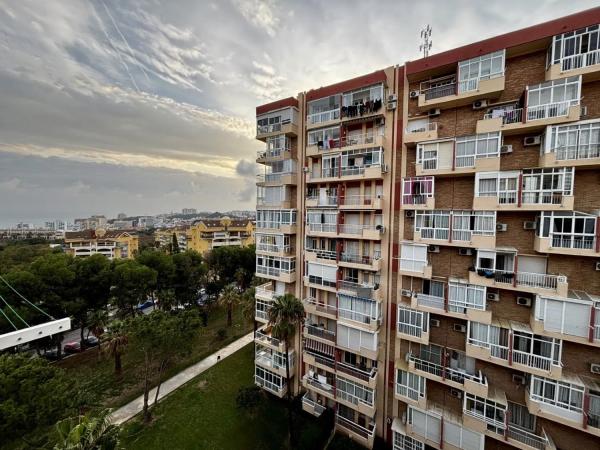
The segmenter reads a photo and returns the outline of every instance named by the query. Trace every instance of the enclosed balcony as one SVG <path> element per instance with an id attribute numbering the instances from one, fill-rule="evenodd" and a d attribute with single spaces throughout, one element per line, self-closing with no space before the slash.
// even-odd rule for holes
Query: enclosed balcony
<path id="1" fill-rule="evenodd" d="M 385 114 L 384 93 L 384 87 L 382 83 L 370 86 L 361 88 L 348 92 L 343 93 L 342 98 L 342 104 L 341 115 L 343 123 L 354 122 L 359 122 L 372 119 L 375 117 Z"/>
<path id="2" fill-rule="evenodd" d="M 294 247 L 291 243 L 295 240 L 292 236 L 283 234 L 259 233 L 255 233 L 256 251 L 260 253 L 266 253 L 281 256 L 289 256 L 294 253 Z"/>
<path id="3" fill-rule="evenodd" d="M 331 96 L 311 101 L 307 103 L 307 129 L 335 124 L 339 123 L 341 110 L 340 109 L 340 103 L 341 99 L 340 95 L 333 95 Z"/>
<path id="4" fill-rule="evenodd" d="M 477 121 L 476 128 L 477 133 L 498 132 L 505 134 L 517 134 L 542 130 L 549 125 L 578 121 L 581 116 L 581 76 L 563 78 L 534 85 L 527 86 L 523 97 L 518 103 L 501 105 L 492 107 L 482 120 Z"/>
<path id="5" fill-rule="evenodd" d="M 306 232 L 308 236 L 315 236 L 335 238 L 338 234 L 338 210 L 307 209 L 306 214 Z"/>
<path id="6" fill-rule="evenodd" d="M 454 139 L 448 139 L 437 141 L 417 144 L 416 176 L 428 175 L 456 175 L 471 174 L 484 171 L 496 171 L 500 169 L 500 160 L 501 138 L 500 132 L 485 133 L 468 136 L 461 136 Z"/>
<path id="7" fill-rule="evenodd" d="M 257 185 L 257 207 L 276 207 L 286 209 L 288 209 L 294 206 L 295 200 L 292 194 L 292 189 L 288 186 L 269 186 Z"/>
<path id="8" fill-rule="evenodd" d="M 296 259 L 292 257 L 291 258 L 270 256 L 256 254 L 256 276 L 263 278 L 272 279 L 277 281 L 281 281 L 285 283 L 291 283 L 295 281 Z"/>
<path id="9" fill-rule="evenodd" d="M 406 403 L 425 409 L 426 407 L 426 378 L 408 371 L 408 366 L 403 362 L 397 361 L 395 368 L 395 385 L 394 394 L 395 398 Z M 398 367 L 400 363 L 402 367 Z"/>
<path id="10" fill-rule="evenodd" d="M 494 248 L 496 240 L 496 211 L 433 210 L 429 211 L 419 210 L 415 212 L 414 231 L 414 242 L 434 245 L 444 245 L 475 248 Z M 437 250 L 433 246 L 432 251 Z"/>
<path id="11" fill-rule="evenodd" d="M 401 209 L 416 209 L 429 210 L 435 208 L 435 178 L 432 176 L 425 176 L 423 177 L 418 177 L 402 178 L 402 186 Z"/>
<path id="12" fill-rule="evenodd" d="M 265 140 L 270 137 L 278 134 L 296 137 L 298 133 L 298 109 L 294 107 L 288 107 L 283 109 L 282 109 L 257 116 L 257 134 L 256 138 L 260 140 Z"/>
<path id="13" fill-rule="evenodd" d="M 600 385 L 594 380 L 569 374 L 560 380 L 551 379 L 536 375 L 532 376 L 526 392 L 526 402 L 530 413 L 539 417 L 545 418 L 593 435 L 600 437 Z"/>
<path id="14" fill-rule="evenodd" d="M 271 136 L 265 140 L 266 148 L 263 150 L 257 152 L 257 158 L 256 162 L 263 164 L 270 163 L 278 161 L 291 160 L 292 155 L 291 146 L 291 139 L 284 135 Z"/>
<path id="15" fill-rule="evenodd" d="M 504 91 L 505 85 L 504 67 L 505 63 L 505 50 L 495 52 L 459 62 L 457 74 L 453 74 L 422 82 L 420 86 L 420 93 L 418 99 L 418 106 L 422 109 L 440 108 L 444 109 L 467 105 L 479 99 L 497 97 Z"/>
<path id="16" fill-rule="evenodd" d="M 540 167 L 572 166 L 597 168 L 600 167 L 600 120 L 596 119 L 595 120 L 583 121 L 566 125 L 560 125 L 547 127 L 542 147 L 541 146 Z"/>
<path id="17" fill-rule="evenodd" d="M 273 350 L 277 351 L 283 354 L 285 353 L 285 343 L 281 340 L 272 336 L 272 326 L 266 325 L 259 329 L 255 333 L 255 341 L 256 343 L 269 348 Z"/>
<path id="18" fill-rule="evenodd" d="M 376 397 L 375 390 L 364 385 L 356 382 L 347 378 L 345 374 L 340 375 L 338 372 L 336 375 L 336 392 L 335 396 L 337 401 L 341 404 L 346 406 L 368 417 L 374 417 L 376 408 L 375 401 Z"/>
<path id="19" fill-rule="evenodd" d="M 536 294 L 544 292 L 550 295 L 566 295 L 568 290 L 567 277 L 563 275 L 546 273 L 547 258 L 527 255 L 518 255 L 516 249 L 510 248 L 501 248 L 493 250 L 477 250 L 474 267 L 469 273 L 469 281 L 479 285 L 531 293 Z"/>
<path id="20" fill-rule="evenodd" d="M 398 271 L 400 275 L 412 276 L 420 278 L 430 279 L 432 276 L 432 267 L 428 255 L 428 246 L 425 244 L 414 244 L 416 243 L 406 241 L 401 243 L 399 264 Z"/>
<path id="21" fill-rule="evenodd" d="M 326 187 L 308 186 L 305 201 L 306 208 L 336 208 L 339 202 L 338 189 L 335 187 Z"/>
<path id="22" fill-rule="evenodd" d="M 265 168 L 264 173 L 257 174 L 257 185 L 264 186 L 295 185 L 297 182 L 297 167 L 296 160 L 289 159 L 281 161 L 275 161 L 265 164 Z"/>
<path id="23" fill-rule="evenodd" d="M 396 329 L 398 338 L 418 343 L 425 344 L 429 344 L 429 313 L 416 310 L 408 307 L 402 304 L 398 304 Z"/>
<path id="24" fill-rule="evenodd" d="M 257 208 L 256 213 L 256 232 L 265 231 L 278 231 L 285 234 L 295 234 L 296 230 L 297 210 L 293 209 L 263 209 Z"/>
<path id="25" fill-rule="evenodd" d="M 466 349 L 468 355 L 478 359 L 485 360 L 501 365 L 511 367 L 529 373 L 560 379 L 563 365 L 561 361 L 562 345 L 562 340 L 534 334 L 528 325 L 516 322 L 495 321 L 490 325 L 469 321 L 468 325 Z"/>
<path id="26" fill-rule="evenodd" d="M 383 161 L 383 148 L 376 148 L 352 150 L 346 150 L 334 155 L 324 155 L 323 158 L 317 160 L 313 159 L 309 170 L 306 175 L 306 183 L 316 183 L 374 179 L 381 179 L 387 171 L 387 167 Z"/>
<path id="27" fill-rule="evenodd" d="M 537 295 L 535 301 L 531 316 L 531 328 L 535 333 L 568 341 L 589 345 L 600 346 L 600 297 L 581 291 L 570 291 L 564 296 L 557 296 Z"/>
<path id="28" fill-rule="evenodd" d="M 536 223 L 536 233 L 534 243 L 534 250 L 541 253 L 561 254 L 596 257 L 600 255 L 600 248 L 598 234 L 600 227 L 600 217 L 574 211 L 572 212 L 542 212 Z"/>
<path id="29" fill-rule="evenodd" d="M 575 172 L 573 167 L 565 167 L 561 168 L 527 169 L 520 171 L 490 172 L 477 172 L 475 179 L 475 195 L 473 201 L 473 210 L 520 210 L 527 211 L 550 210 L 572 210 L 574 205 L 573 187 Z"/>
<path id="30" fill-rule="evenodd" d="M 348 295 L 340 293 L 338 296 L 338 320 L 341 322 L 347 322 L 351 325 L 362 327 L 374 331 L 379 328 L 381 321 L 381 302 L 367 298 Z"/>
<path id="31" fill-rule="evenodd" d="M 283 398 L 287 391 L 286 376 L 281 376 L 260 366 L 256 365 L 255 368 L 255 384 L 270 392 L 280 398 Z"/>
<path id="32" fill-rule="evenodd" d="M 348 247 L 346 248 L 343 247 L 339 254 L 338 262 L 338 266 L 342 267 L 353 268 L 364 270 L 380 271 L 382 263 L 380 250 L 374 250 L 369 254 L 360 254 L 360 251 L 357 246 Z M 349 245 L 347 243 L 352 241 L 346 241 L 346 245 Z"/>
<path id="33" fill-rule="evenodd" d="M 268 320 L 268 313 L 274 299 L 275 295 L 274 288 L 271 281 L 255 288 L 255 319 L 260 322 L 266 323 Z"/>
<path id="34" fill-rule="evenodd" d="M 255 355 L 255 364 L 256 364 L 271 372 L 286 378 L 286 359 L 285 354 L 271 349 L 270 348 L 257 345 Z M 288 352 L 290 376 L 294 375 L 296 360 L 296 355 L 294 349 Z"/>
<path id="35" fill-rule="evenodd" d="M 352 326 L 348 321 L 348 324 L 337 322 L 337 333 L 336 346 L 339 348 L 349 352 L 358 354 L 372 360 L 378 360 L 378 339 L 379 333 Z"/>
<path id="36" fill-rule="evenodd" d="M 599 25 L 596 24 L 588 27 L 554 36 L 551 44 L 548 48 L 546 71 L 546 80 L 552 80 L 571 75 L 582 75 L 585 81 L 600 80 L 600 40 Z"/>
<path id="37" fill-rule="evenodd" d="M 403 140 L 406 145 L 414 144 L 425 141 L 438 140 L 438 122 L 430 122 L 429 118 L 416 118 L 414 119 L 409 119 L 407 129 L 406 127 Z"/>
<path id="38" fill-rule="evenodd" d="M 357 194 L 348 192 L 340 196 L 339 205 L 339 210 L 381 210 L 383 207 L 383 194 L 379 193 L 375 194 Z"/>
<path id="39" fill-rule="evenodd" d="M 306 274 L 304 277 L 304 282 L 305 286 L 315 288 L 332 292 L 336 292 L 337 286 L 337 265 L 335 265 L 335 261 L 331 261 L 329 264 L 310 261 L 306 263 Z"/>
<path id="40" fill-rule="evenodd" d="M 310 157 L 323 155 L 328 153 L 331 151 L 339 151 L 340 147 L 340 143 L 341 129 L 339 125 L 322 128 L 309 130 L 307 134 L 306 156 Z"/>
<path id="41" fill-rule="evenodd" d="M 303 333 L 305 337 L 308 337 L 322 341 L 326 343 L 336 343 L 336 331 L 328 329 L 324 323 L 312 323 L 308 322 L 310 323 L 305 324 Z"/>

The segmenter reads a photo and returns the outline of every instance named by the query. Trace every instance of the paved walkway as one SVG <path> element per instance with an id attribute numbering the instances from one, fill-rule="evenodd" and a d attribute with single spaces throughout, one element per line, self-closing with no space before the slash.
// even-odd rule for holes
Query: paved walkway
<path id="1" fill-rule="evenodd" d="M 253 341 L 253 332 L 249 333 L 209 356 L 197 363 L 191 366 L 169 379 L 162 383 L 159 395 L 160 400 L 195 377 L 212 367 L 216 364 L 218 355 L 223 359 L 229 356 Z M 142 411 L 143 407 L 143 395 L 131 402 L 116 410 L 111 415 L 111 421 L 115 424 L 119 425 L 127 421 Z M 157 388 L 153 388 L 149 394 L 149 403 L 152 404 Z"/>

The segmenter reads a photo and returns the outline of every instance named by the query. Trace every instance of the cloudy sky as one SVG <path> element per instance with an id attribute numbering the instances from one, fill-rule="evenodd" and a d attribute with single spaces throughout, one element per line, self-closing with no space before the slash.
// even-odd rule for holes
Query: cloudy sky
<path id="1" fill-rule="evenodd" d="M 234 0 L 72 0 L 66 1 L 0 0 L 0 226 L 23 221 L 39 223 L 45 219 L 80 217 L 98 213 L 152 214 L 192 207 L 204 210 L 253 209 L 255 167 L 253 159 L 261 144 L 253 139 L 255 105 L 260 104 L 418 57 L 418 33 L 427 22 L 434 28 L 434 53 L 597 5 L 595 0 L 506 0 L 502 2 L 454 1 Z"/>

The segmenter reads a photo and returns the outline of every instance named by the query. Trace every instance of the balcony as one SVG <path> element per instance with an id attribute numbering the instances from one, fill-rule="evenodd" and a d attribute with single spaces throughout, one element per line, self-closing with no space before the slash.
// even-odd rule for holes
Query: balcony
<path id="1" fill-rule="evenodd" d="M 585 81 L 591 81 L 600 79 L 600 50 L 594 48 L 597 44 L 598 25 L 594 25 L 589 27 L 572 32 L 554 36 L 551 44 L 548 49 L 546 75 L 546 80 L 554 80 L 562 77 L 574 75 L 581 75 Z"/>
<path id="2" fill-rule="evenodd" d="M 332 265 L 336 264 L 337 256 L 336 251 L 311 248 L 305 248 L 305 260 L 311 262 L 317 262 L 323 264 L 327 264 Z"/>
<path id="3" fill-rule="evenodd" d="M 257 174 L 256 183 L 259 186 L 271 186 L 290 185 L 294 185 L 298 182 L 296 180 L 297 176 L 297 172 L 276 172 L 278 173 Z"/>
<path id="4" fill-rule="evenodd" d="M 597 236 L 598 231 L 600 228 L 600 217 L 588 214 L 573 211 L 568 213 L 556 212 L 545 212 L 541 214 L 536 231 L 534 242 L 534 250 L 541 253 L 562 254 L 568 255 L 598 257 L 600 254 L 600 241 Z"/>
<path id="5" fill-rule="evenodd" d="M 407 307 L 402 304 L 398 304 L 396 329 L 397 337 L 404 340 L 426 345 L 429 343 L 429 313 L 415 310 Z"/>
<path id="6" fill-rule="evenodd" d="M 383 101 L 384 87 L 382 83 L 376 85 L 360 88 L 351 92 L 347 92 L 342 95 L 342 106 L 341 111 L 342 123 L 366 121 L 385 114 L 385 105 Z"/>
<path id="7" fill-rule="evenodd" d="M 401 209 L 405 210 L 410 209 L 431 210 L 435 208 L 435 191 L 434 187 L 435 183 L 435 178 L 432 176 L 426 176 L 422 177 L 402 178 L 402 186 Z"/>
<path id="8" fill-rule="evenodd" d="M 310 394 L 308 391 L 302 398 L 302 409 L 315 417 L 319 418 L 326 409 L 326 407 L 318 403 L 310 398 Z"/>
<path id="9" fill-rule="evenodd" d="M 380 134 L 375 134 L 371 133 L 359 134 L 349 134 L 338 141 L 339 149 L 346 150 L 357 150 L 364 149 L 372 147 L 381 147 L 385 145 L 385 137 Z"/>
<path id="10" fill-rule="evenodd" d="M 415 168 L 416 176 L 437 175 L 458 176 L 483 172 L 492 172 L 500 170 L 500 133 L 484 133 L 470 136 L 461 136 L 454 139 L 447 139 L 439 141 L 421 143 L 417 145 L 417 156 Z M 480 145 L 487 149 L 485 153 L 475 151 Z"/>
<path id="11" fill-rule="evenodd" d="M 256 228 L 256 232 L 269 232 L 278 231 L 284 234 L 296 234 L 296 221 L 297 211 L 294 209 L 283 210 L 279 209 L 257 209 Z"/>
<path id="12" fill-rule="evenodd" d="M 298 108 L 288 107 L 287 108 L 257 116 L 256 138 L 259 140 L 265 140 L 270 137 L 278 135 L 283 135 L 296 137 L 298 134 Z"/>
<path id="13" fill-rule="evenodd" d="M 376 385 L 377 373 L 377 367 L 366 368 L 368 367 L 359 367 L 349 364 L 342 362 L 338 362 L 336 365 L 336 372 L 339 374 L 343 374 L 344 377 L 349 379 L 352 381 L 367 385 L 370 389 L 375 389 Z"/>
<path id="14" fill-rule="evenodd" d="M 418 310 L 466 320 L 472 320 L 483 323 L 491 323 L 492 317 L 492 313 L 487 307 L 487 302 L 485 298 L 485 288 L 481 286 L 469 285 L 459 283 L 449 285 L 449 299 L 437 296 L 419 293 L 411 298 L 411 307 Z M 474 289 L 479 291 L 478 295 L 473 294 Z M 463 292 L 466 289 L 468 293 Z"/>
<path id="15" fill-rule="evenodd" d="M 473 79 L 458 82 L 455 74 L 431 80 L 421 83 L 420 93 L 418 99 L 418 106 L 421 110 L 435 108 L 448 109 L 467 105 L 477 100 L 485 98 L 492 98 L 500 95 L 505 88 L 505 80 L 504 73 L 500 73 L 495 78 L 487 79 Z"/>
<path id="16" fill-rule="evenodd" d="M 475 248 L 495 248 L 496 238 L 496 213 L 492 211 L 463 211 L 455 210 L 451 211 L 439 210 L 425 211 L 417 210 L 415 214 L 415 221 L 414 242 L 436 246 L 438 245 Z"/>
<path id="17" fill-rule="evenodd" d="M 331 373 L 335 371 L 336 363 L 334 359 L 326 356 L 315 353 L 305 349 L 303 356 L 303 363 L 307 364 Z"/>
<path id="18" fill-rule="evenodd" d="M 401 243 L 398 273 L 402 275 L 427 279 L 431 279 L 432 275 L 432 267 L 428 257 L 427 246 L 423 244 L 417 244 L 410 242 Z"/>
<path id="19" fill-rule="evenodd" d="M 316 195 L 311 193 L 306 197 L 305 202 L 305 208 L 317 208 L 321 207 L 328 208 L 334 208 L 338 206 L 338 199 L 337 195 L 328 195 L 320 196 L 317 191 Z"/>
<path id="20" fill-rule="evenodd" d="M 428 122 L 422 124 L 420 119 L 418 124 L 414 123 L 416 120 L 411 122 L 409 119 L 409 126 L 405 129 L 404 138 L 404 143 L 408 145 L 417 143 L 425 141 L 436 140 L 438 139 L 438 122 Z"/>
<path id="21" fill-rule="evenodd" d="M 365 270 L 380 271 L 382 263 L 380 252 L 375 251 L 373 256 L 353 254 L 342 251 L 339 255 L 338 266 L 340 267 L 357 268 L 355 269 Z"/>
<path id="22" fill-rule="evenodd" d="M 339 208 L 341 210 L 381 210 L 383 207 L 383 195 L 380 194 L 376 195 L 344 195 L 340 197 Z"/>
<path id="23" fill-rule="evenodd" d="M 319 183 L 375 179 L 382 179 L 387 170 L 387 165 L 383 164 L 383 147 L 374 147 L 364 150 L 356 150 L 344 151 L 336 155 L 326 156 L 322 158 L 322 166 L 313 166 L 312 170 L 306 173 L 306 183 Z M 342 160 L 347 165 L 341 165 Z"/>
<path id="24" fill-rule="evenodd" d="M 559 275 L 510 271 L 504 270 L 475 268 L 475 271 L 469 272 L 469 282 L 483 286 L 513 290 L 521 292 L 527 292 L 535 294 L 544 291 L 558 295 L 566 295 L 568 288 L 567 276 Z"/>
<path id="25" fill-rule="evenodd" d="M 280 398 L 282 398 L 286 395 L 287 391 L 287 385 L 285 377 L 282 377 L 258 366 L 255 366 L 255 384 L 270 392 Z"/>
<path id="26" fill-rule="evenodd" d="M 346 224 L 338 224 L 338 237 L 345 239 L 356 239 L 377 240 L 381 240 L 384 229 L 384 225 L 366 224 Z"/>
<path id="27" fill-rule="evenodd" d="M 257 330 L 255 334 L 255 342 L 271 349 L 277 351 L 281 353 L 285 353 L 285 343 L 282 341 L 272 336 L 272 331 L 271 327 L 267 326 Z"/>
<path id="28" fill-rule="evenodd" d="M 306 324 L 304 327 L 303 335 L 308 338 L 312 338 L 325 343 L 332 344 L 336 344 L 336 335 L 335 331 L 328 330 L 322 326 L 310 324 Z"/>
<path id="29" fill-rule="evenodd" d="M 282 377 L 286 378 L 286 373 L 285 358 L 284 354 L 278 354 L 269 349 L 261 348 L 261 346 L 257 346 L 256 349 L 255 360 L 255 364 L 264 368 L 273 373 L 275 373 Z M 291 350 L 288 354 L 289 363 L 290 377 L 294 376 L 295 368 L 295 351 Z"/>
<path id="30" fill-rule="evenodd" d="M 273 287 L 271 282 L 255 287 L 255 320 L 265 323 L 268 321 L 268 310 L 274 298 L 274 294 Z"/>
<path id="31" fill-rule="evenodd" d="M 314 314 L 335 320 L 337 319 L 337 306 L 321 302 L 316 299 L 312 297 L 308 297 L 303 300 L 305 311 L 309 314 Z"/>
<path id="32" fill-rule="evenodd" d="M 376 407 L 375 403 L 376 395 L 375 390 L 365 387 L 350 380 L 338 373 L 336 376 L 336 400 L 340 406 L 342 405 L 348 407 L 343 409 L 353 410 L 369 418 L 375 417 Z"/>
<path id="33" fill-rule="evenodd" d="M 279 136 L 276 136 L 266 139 L 266 149 L 258 151 L 256 162 L 262 164 L 287 160 L 292 160 L 291 143 L 290 138 L 282 135 Z"/>
<path id="34" fill-rule="evenodd" d="M 395 367 L 394 398 L 403 402 L 423 409 L 427 409 L 426 394 L 426 381 L 425 377 L 409 372 L 409 367 L 405 360 L 395 360 Z"/>
<path id="35" fill-rule="evenodd" d="M 370 280 L 365 279 L 360 282 L 349 279 L 343 280 L 339 280 L 337 283 L 337 287 L 338 293 L 368 299 L 375 301 L 381 301 L 383 294 L 379 284 L 373 276 Z"/>
<path id="36" fill-rule="evenodd" d="M 311 129 L 339 124 L 340 120 L 340 110 L 339 106 L 333 109 L 315 112 L 307 115 L 307 129 Z"/>
<path id="37" fill-rule="evenodd" d="M 596 168 L 600 167 L 600 143 L 597 138 L 600 128 L 600 120 L 594 119 L 563 125 L 547 127 L 542 147 L 542 151 L 540 157 L 540 167 L 555 167 L 568 166 L 587 167 Z"/>
<path id="38" fill-rule="evenodd" d="M 264 253 L 277 256 L 290 256 L 294 254 L 295 250 L 292 245 L 283 243 L 278 243 L 260 242 L 260 234 L 256 233 L 255 238 L 257 242 L 256 245 L 256 251 L 260 253 Z"/>
<path id="39" fill-rule="evenodd" d="M 306 374 L 302 378 L 302 384 L 305 389 L 311 390 L 320 394 L 332 400 L 336 399 L 335 398 L 335 388 L 333 379 L 329 380 L 326 376 L 315 373 L 311 370 Z"/>
<path id="40" fill-rule="evenodd" d="M 328 222 L 326 223 L 307 223 L 306 230 L 307 235 L 311 236 L 330 237 L 336 237 L 338 233 L 337 230 L 337 222 Z M 336 217 L 337 220 L 337 214 Z"/>
<path id="41" fill-rule="evenodd" d="M 291 283 L 295 281 L 295 268 L 289 268 L 285 269 L 277 267 L 269 266 L 262 266 L 256 265 L 256 276 L 262 278 L 266 278 L 284 282 L 285 283 Z"/>
<path id="42" fill-rule="evenodd" d="M 373 448 L 376 426 L 374 422 L 372 422 L 365 426 L 359 425 L 351 420 L 336 414 L 336 429 L 342 434 L 347 435 L 350 439 L 355 440 L 362 445 L 370 449 Z"/>
<path id="43" fill-rule="evenodd" d="M 600 346 L 600 297 L 581 291 L 569 291 L 567 295 L 561 296 L 549 296 L 541 294 L 536 296 L 532 309 L 530 324 L 533 332 L 537 334 L 586 345 Z"/>
<path id="44" fill-rule="evenodd" d="M 352 326 L 363 328 L 369 331 L 376 331 L 381 324 L 381 303 L 377 300 L 370 300 L 369 297 L 361 295 L 361 290 L 357 293 L 353 291 L 351 295 L 342 294 L 343 289 L 340 286 L 338 298 L 338 321 L 341 323 L 347 323 Z M 349 292 L 346 288 L 345 292 Z"/>

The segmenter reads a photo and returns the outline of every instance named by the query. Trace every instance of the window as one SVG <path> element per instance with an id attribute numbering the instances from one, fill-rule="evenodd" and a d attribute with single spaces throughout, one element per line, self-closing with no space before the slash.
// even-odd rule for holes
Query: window
<path id="1" fill-rule="evenodd" d="M 600 157 L 600 121 L 583 122 L 577 124 L 547 127 L 544 152 L 549 153 L 554 152 L 557 160 L 575 160 L 595 158 Z"/>
<path id="2" fill-rule="evenodd" d="M 523 179 L 522 184 L 523 188 L 522 197 L 523 204 L 561 204 L 563 196 L 569 196 L 573 194 L 574 168 L 550 168 L 548 169 L 529 169 L 523 171 Z"/>
<path id="3" fill-rule="evenodd" d="M 337 327 L 337 344 L 346 348 L 360 352 L 361 349 L 376 351 L 377 349 L 377 333 L 374 333 L 363 330 L 352 328 L 338 322 Z"/>
<path id="4" fill-rule="evenodd" d="M 584 301 L 580 302 L 574 299 L 568 301 L 564 301 L 557 299 L 544 298 L 538 296 L 535 303 L 535 319 L 543 322 L 544 330 L 554 332 L 562 333 L 573 336 L 578 336 L 584 338 L 588 338 L 592 309 L 592 303 Z"/>
<path id="5" fill-rule="evenodd" d="M 309 124 L 314 124 L 339 119 L 340 115 L 340 95 L 334 95 L 324 98 L 308 102 L 308 114 L 307 118 Z"/>
<path id="6" fill-rule="evenodd" d="M 396 370 L 396 393 L 401 396 L 410 398 L 411 399 L 417 401 L 421 398 L 425 397 L 426 382 L 424 377 L 417 375 L 413 373 L 401 370 Z"/>
<path id="7" fill-rule="evenodd" d="M 394 431 L 394 439 L 393 450 L 425 450 L 425 444 L 409 436 Z"/>
<path id="8" fill-rule="evenodd" d="M 330 287 L 335 287 L 337 279 L 337 266 L 333 265 L 328 265 L 315 263 L 311 262 L 307 262 L 307 272 L 309 279 L 309 283 Z"/>
<path id="9" fill-rule="evenodd" d="M 415 232 L 420 232 L 421 238 L 424 239 L 447 240 L 449 239 L 450 212 L 443 210 L 435 210 L 433 211 L 416 211 L 415 220 Z"/>
<path id="10" fill-rule="evenodd" d="M 458 69 L 458 77 L 459 81 L 458 88 L 459 93 L 478 90 L 480 80 L 495 78 L 504 75 L 504 69 L 505 51 L 501 50 L 496 52 L 484 55 L 465 61 L 459 62 Z"/>
<path id="11" fill-rule="evenodd" d="M 490 350 L 491 356 L 505 360 L 508 360 L 508 342 L 509 330 L 492 325 L 489 325 L 470 321 L 469 323 L 468 344 L 485 348 Z"/>
<path id="12" fill-rule="evenodd" d="M 448 285 L 449 289 L 449 295 L 448 299 L 449 311 L 466 314 L 467 308 L 481 310 L 485 310 L 486 304 L 486 288 L 482 286 L 468 284 L 450 281 Z"/>
<path id="13" fill-rule="evenodd" d="M 336 379 L 336 397 L 357 405 L 362 403 L 372 407 L 374 404 L 374 390 L 370 388 L 357 384 L 338 375 Z"/>
<path id="14" fill-rule="evenodd" d="M 542 212 L 538 224 L 536 233 L 538 237 L 551 238 L 551 247 L 560 248 L 586 249 L 590 250 L 594 249 L 595 239 L 596 217 L 587 214 L 576 212 Z"/>
<path id="15" fill-rule="evenodd" d="M 365 298 L 364 298 L 340 294 L 338 296 L 338 307 L 339 317 L 367 324 L 374 320 L 380 319 L 380 310 L 378 302 Z"/>
<path id="16" fill-rule="evenodd" d="M 412 272 L 423 272 L 428 263 L 427 258 L 427 245 L 419 244 L 401 243 L 400 270 L 404 270 Z"/>
<path id="17" fill-rule="evenodd" d="M 519 172 L 513 171 L 511 172 L 478 172 L 476 175 L 476 190 L 475 195 L 478 197 L 498 197 L 498 204 L 516 204 L 518 195 Z"/>
<path id="18" fill-rule="evenodd" d="M 583 406 L 584 387 L 566 382 L 549 379 L 532 374 L 531 380 L 530 397 L 534 400 L 538 401 L 564 409 L 581 413 Z"/>
<path id="19" fill-rule="evenodd" d="M 567 116 L 570 106 L 578 105 L 580 100 L 581 80 L 581 76 L 576 76 L 546 82 L 527 87 L 527 120 L 530 121 L 562 116 Z"/>
<path id="20" fill-rule="evenodd" d="M 485 133 L 468 136 L 456 137 L 456 168 L 475 167 L 475 160 L 479 158 L 496 157 L 500 156 L 501 136 L 500 132 Z"/>
<path id="21" fill-rule="evenodd" d="M 309 231 L 318 232 L 326 232 L 335 233 L 337 230 L 337 212 L 333 211 L 313 210 L 307 210 L 307 223 Z"/>
<path id="22" fill-rule="evenodd" d="M 256 227 L 266 229 L 278 229 L 283 225 L 295 225 L 297 212 L 296 210 L 281 210 L 257 209 L 256 214 Z"/>
<path id="23" fill-rule="evenodd" d="M 469 393 L 465 393 L 465 397 L 463 409 L 466 414 L 474 416 L 484 421 L 488 424 L 488 430 L 501 434 L 505 428 L 505 415 L 507 406 L 485 398 L 475 396 Z"/>
<path id="24" fill-rule="evenodd" d="M 427 170 L 448 169 L 452 168 L 452 160 L 454 148 L 454 140 L 448 140 L 447 141 L 443 141 L 418 144 L 417 149 L 417 164 L 421 164 L 423 170 Z"/>
<path id="25" fill-rule="evenodd" d="M 343 94 L 343 106 L 345 107 L 362 104 L 368 101 L 383 100 L 383 84 L 379 84 L 374 86 L 358 89 L 354 91 Z"/>
<path id="26" fill-rule="evenodd" d="M 554 35 L 552 44 L 548 50 L 548 58 L 547 65 L 561 63 L 561 71 L 566 71 L 594 65 L 600 63 L 600 40 L 599 25 L 594 25 L 589 27 L 555 36 Z"/>
<path id="27" fill-rule="evenodd" d="M 428 331 L 429 313 L 424 312 L 411 309 L 402 305 L 398 305 L 397 330 L 400 333 L 406 334 L 411 336 L 420 337 L 422 333 Z"/>
<path id="28" fill-rule="evenodd" d="M 339 127 L 330 127 L 332 128 L 327 128 L 311 131 L 308 132 L 308 146 L 312 146 L 317 145 L 323 149 L 327 149 L 339 147 L 340 129 Z"/>

